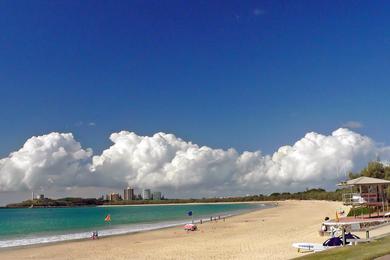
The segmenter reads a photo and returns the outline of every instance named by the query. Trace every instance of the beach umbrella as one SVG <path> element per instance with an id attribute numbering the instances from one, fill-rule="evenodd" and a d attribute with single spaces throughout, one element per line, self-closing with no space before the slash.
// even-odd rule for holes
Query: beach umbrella
<path id="1" fill-rule="evenodd" d="M 185 230 L 190 231 L 195 231 L 197 228 L 198 227 L 194 224 L 186 224 L 184 227 Z"/>

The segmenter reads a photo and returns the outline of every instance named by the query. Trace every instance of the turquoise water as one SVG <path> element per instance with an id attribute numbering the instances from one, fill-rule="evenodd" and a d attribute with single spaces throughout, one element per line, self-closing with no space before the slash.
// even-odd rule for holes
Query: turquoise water
<path id="1" fill-rule="evenodd" d="M 103 236 L 155 229 L 182 224 L 191 221 L 191 217 L 186 216 L 188 211 L 192 211 L 196 221 L 203 219 L 208 219 L 212 216 L 225 216 L 268 206 L 261 204 L 199 204 L 197 205 L 133 206 L 113 207 L 89 207 L 67 208 L 45 208 L 11 209 L 0 209 L 0 248 L 13 246 L 52 242 L 73 239 L 88 238 L 93 230 L 99 230 L 99 234 Z M 111 215 L 111 224 L 104 222 L 104 219 L 107 214 Z"/>

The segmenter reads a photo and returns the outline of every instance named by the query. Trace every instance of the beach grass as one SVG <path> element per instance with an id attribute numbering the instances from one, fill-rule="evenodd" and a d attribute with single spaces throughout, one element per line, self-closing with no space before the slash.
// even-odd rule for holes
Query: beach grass
<path id="1" fill-rule="evenodd" d="M 295 259 L 305 260 L 324 259 L 330 259 L 334 260 L 343 259 L 341 260 L 350 259 L 363 260 L 374 259 L 378 257 L 390 254 L 390 236 L 376 240 L 373 240 L 372 242 L 356 245 L 358 246 L 348 246 L 340 248 L 333 249 L 304 256 Z"/>

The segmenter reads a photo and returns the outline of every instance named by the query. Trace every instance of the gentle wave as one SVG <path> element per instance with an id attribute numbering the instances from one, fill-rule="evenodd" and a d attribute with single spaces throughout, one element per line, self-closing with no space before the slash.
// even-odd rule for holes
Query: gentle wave
<path id="1" fill-rule="evenodd" d="M 26 238 L 22 239 L 0 240 L 0 248 L 4 248 L 42 244 L 74 240 L 87 239 L 91 238 L 92 231 L 87 232 L 82 232 L 67 234 L 54 235 L 34 237 Z M 172 221 L 156 223 L 140 224 L 127 226 L 117 227 L 116 228 L 99 230 L 99 237 L 105 237 L 115 235 L 127 234 L 132 233 L 155 230 L 165 228 L 183 225 L 189 222 L 184 220 L 180 220 L 178 221 Z M 210 221 L 209 217 L 200 219 L 194 220 L 195 223 L 204 222 Z M 232 216 L 234 214 L 230 214 L 219 217 L 224 218 Z"/>

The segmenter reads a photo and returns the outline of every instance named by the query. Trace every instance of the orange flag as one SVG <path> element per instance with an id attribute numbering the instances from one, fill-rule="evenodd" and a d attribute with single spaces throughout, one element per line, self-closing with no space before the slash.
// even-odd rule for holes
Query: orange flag
<path id="1" fill-rule="evenodd" d="M 110 222 L 111 221 L 111 217 L 109 213 L 105 218 L 104 221 L 106 222 Z"/>

